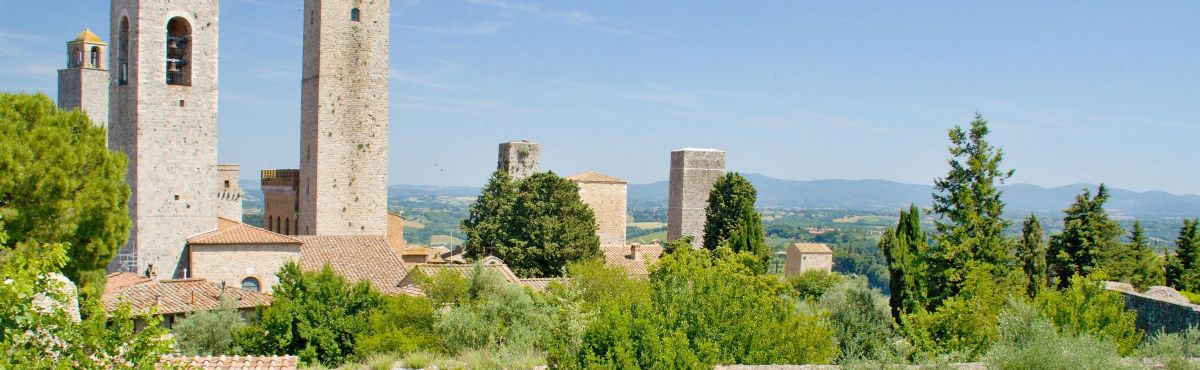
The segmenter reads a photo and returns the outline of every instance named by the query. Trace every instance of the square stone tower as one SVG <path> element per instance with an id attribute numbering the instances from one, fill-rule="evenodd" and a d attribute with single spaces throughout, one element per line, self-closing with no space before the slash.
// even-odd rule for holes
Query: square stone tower
<path id="1" fill-rule="evenodd" d="M 244 197 L 244 193 L 240 187 L 239 183 L 240 165 L 236 164 L 218 164 L 217 200 L 218 216 L 233 221 L 242 222 L 243 212 L 242 202 Z"/>
<path id="2" fill-rule="evenodd" d="M 298 194 L 300 177 L 300 171 L 296 169 L 273 169 L 261 171 L 261 189 L 264 195 L 264 217 L 263 224 L 266 229 L 276 233 L 288 235 L 296 235 L 298 226 L 299 204 Z"/>
<path id="3" fill-rule="evenodd" d="M 59 107 L 66 110 L 81 109 L 95 124 L 104 127 L 109 119 L 108 115 L 109 95 L 108 45 L 87 28 L 73 40 L 67 43 L 67 53 L 68 59 L 67 68 L 58 71 L 58 101 Z"/>
<path id="4" fill-rule="evenodd" d="M 387 235 L 388 132 L 389 95 L 388 83 L 390 0 L 305 0 L 302 96 L 301 159 L 299 235 Z"/>
<path id="5" fill-rule="evenodd" d="M 627 181 L 595 172 L 587 172 L 565 178 L 578 185 L 580 198 L 594 213 L 598 229 L 601 247 L 626 247 L 627 215 Z"/>
<path id="6" fill-rule="evenodd" d="M 670 169 L 668 221 L 668 240 L 675 240 L 685 236 L 693 236 L 693 248 L 703 247 L 703 238 L 709 194 L 716 179 L 725 174 L 725 152 L 714 149 L 683 148 L 672 152 Z"/>
<path id="7" fill-rule="evenodd" d="M 526 141 L 501 143 L 499 147 L 498 164 L 498 170 L 505 171 L 514 179 L 522 179 L 540 171 L 540 144 L 534 143 Z"/>
<path id="8" fill-rule="evenodd" d="M 111 0 L 111 39 L 114 50 L 111 69 L 109 123 L 109 144 L 111 149 L 124 151 L 128 157 L 127 180 L 131 187 L 130 209 L 133 222 L 132 236 L 109 267 L 114 270 L 156 273 L 160 277 L 181 277 L 185 268 L 184 251 L 187 238 L 217 228 L 217 200 L 212 184 L 217 178 L 218 0 Z"/>

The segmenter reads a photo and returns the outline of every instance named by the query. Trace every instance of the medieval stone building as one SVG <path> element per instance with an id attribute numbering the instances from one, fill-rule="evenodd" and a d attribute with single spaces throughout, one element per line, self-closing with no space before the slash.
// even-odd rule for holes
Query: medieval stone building
<path id="1" fill-rule="evenodd" d="M 74 39 L 67 43 L 67 68 L 58 71 L 58 105 L 65 110 L 81 109 L 97 125 L 104 126 L 109 119 L 108 115 L 109 95 L 108 45 L 89 29 L 85 29 Z"/>
<path id="2" fill-rule="evenodd" d="M 304 36 L 301 127 L 299 234 L 314 235 L 386 235 L 387 224 L 388 114 L 389 101 L 388 80 L 390 9 L 390 0 L 306 0 L 304 8 Z"/>
<path id="3" fill-rule="evenodd" d="M 674 240 L 687 236 L 693 236 L 692 246 L 696 248 L 703 246 L 703 238 L 709 194 L 716 179 L 725 174 L 725 152 L 714 149 L 683 148 L 672 152 L 670 166 L 668 212 L 668 240 Z"/>
<path id="4" fill-rule="evenodd" d="M 578 186 L 581 200 L 591 209 L 595 216 L 601 246 L 617 246 L 623 249 L 626 245 L 627 217 L 627 182 L 621 179 L 593 172 L 586 172 L 565 178 Z"/>
<path id="5" fill-rule="evenodd" d="M 278 170 L 261 170 L 261 187 L 264 197 L 263 227 L 273 232 L 288 235 L 298 235 L 299 215 L 299 201 L 298 196 L 300 176 L 299 169 L 280 169 Z"/>
<path id="6" fill-rule="evenodd" d="M 534 143 L 526 141 L 500 143 L 498 157 L 497 170 L 506 172 L 514 179 L 522 179 L 530 176 L 535 173 L 540 172 L 540 144 Z"/>

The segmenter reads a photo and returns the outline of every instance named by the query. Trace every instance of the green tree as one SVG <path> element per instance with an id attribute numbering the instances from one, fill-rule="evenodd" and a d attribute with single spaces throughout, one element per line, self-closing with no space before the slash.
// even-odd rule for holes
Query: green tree
<path id="1" fill-rule="evenodd" d="M 582 202 L 575 184 L 550 172 L 538 173 L 514 183 L 498 171 L 483 191 L 476 203 L 471 208 L 469 218 L 462 223 L 462 230 L 467 234 L 466 256 L 477 259 L 492 255 L 503 260 L 521 277 L 547 277 L 560 275 L 567 264 L 571 262 L 600 257 L 600 253 L 595 216 L 587 205 Z"/>
<path id="2" fill-rule="evenodd" d="M 234 354 L 233 347 L 233 335 L 245 325 L 245 321 L 236 308 L 236 302 L 226 297 L 221 300 L 221 305 L 217 310 L 204 311 L 191 314 L 173 325 L 172 330 L 177 339 L 179 352 L 188 355 L 195 355 L 208 356 Z"/>
<path id="3" fill-rule="evenodd" d="M 1161 285 L 1165 283 L 1163 267 L 1157 255 L 1150 249 L 1145 232 L 1140 220 L 1134 222 L 1130 235 L 1130 241 L 1125 244 L 1122 252 L 1123 256 L 1115 263 L 1110 275 L 1116 280 L 1128 282 L 1139 289 L 1144 289 L 1154 285 Z"/>
<path id="4" fill-rule="evenodd" d="M 829 318 L 835 330 L 840 350 L 837 362 L 844 363 L 852 360 L 865 359 L 874 360 L 882 358 L 888 349 L 887 342 L 893 336 L 892 327 L 895 322 L 891 316 L 887 301 L 880 292 L 869 287 L 865 278 L 858 276 L 854 276 L 839 282 L 822 295 L 819 300 L 819 305 L 830 313 Z"/>
<path id="5" fill-rule="evenodd" d="M 171 342 L 166 335 L 166 330 L 159 327 L 160 317 L 153 314 L 135 317 L 127 303 L 123 303 L 111 314 L 106 312 L 99 298 L 84 296 L 81 302 L 82 320 L 68 313 L 67 307 L 77 298 L 72 291 L 54 276 L 67 264 L 67 246 L 62 243 L 44 244 L 31 240 L 7 245 L 4 223 L 0 221 L 0 276 L 5 277 L 0 287 L 0 353 L 4 354 L 0 367 L 43 369 L 98 368 L 111 369 L 153 369 L 160 356 L 170 351 Z M 144 330 L 135 330 L 135 321 L 146 322 Z"/>
<path id="6" fill-rule="evenodd" d="M 125 181 L 126 159 L 124 153 L 107 150 L 107 135 L 104 129 L 94 124 L 80 111 L 62 111 L 46 95 L 0 94 L 0 175 L 0 215 L 7 220 L 10 235 L 13 242 L 36 241 L 66 243 L 68 261 L 61 271 L 88 293 L 98 293 L 103 287 L 107 265 L 129 236 L 131 224 L 127 203 L 131 192 Z"/>
<path id="7" fill-rule="evenodd" d="M 328 265 L 318 272 L 302 272 L 297 263 L 288 263 L 278 272 L 279 282 L 274 288 L 274 299 L 271 306 L 259 310 L 260 322 L 238 332 L 235 341 L 240 348 L 251 354 L 263 355 L 282 354 L 297 354 L 303 362 L 310 364 L 319 363 L 333 367 L 352 359 L 357 337 L 368 329 L 370 314 L 383 305 L 382 295 L 372 289 L 369 282 L 364 281 L 351 285 Z"/>
<path id="8" fill-rule="evenodd" d="M 357 334 L 355 351 L 359 358 L 365 358 L 372 354 L 380 353 L 405 354 L 419 350 L 429 350 L 437 348 L 437 338 L 433 331 L 436 315 L 434 306 L 430 300 L 423 297 L 413 297 L 402 295 L 385 296 L 383 305 L 369 314 L 367 321 L 367 330 Z"/>
<path id="9" fill-rule="evenodd" d="M 1027 293 L 1032 298 L 1038 291 L 1048 286 L 1047 244 L 1040 220 L 1035 215 L 1031 214 L 1023 221 L 1021 238 L 1017 244 L 1017 257 L 1021 262 L 1026 279 Z"/>
<path id="10" fill-rule="evenodd" d="M 1177 289 L 1193 292 L 1200 290 L 1200 272 L 1197 268 L 1200 264 L 1200 231 L 1198 227 L 1200 219 L 1189 220 L 1185 219 L 1177 237 L 1175 255 L 1168 267 L 1167 279 L 1169 284 Z"/>
<path id="11" fill-rule="evenodd" d="M 880 240 L 879 248 L 885 255 L 890 276 L 889 285 L 891 293 L 889 300 L 892 317 L 898 320 L 903 312 L 914 312 L 919 308 L 925 308 L 927 303 L 927 270 L 930 257 L 926 234 L 921 230 L 919 209 L 913 204 L 907 211 L 901 210 L 897 227 L 888 230 Z"/>
<path id="12" fill-rule="evenodd" d="M 981 268 L 985 265 L 1008 266 L 1012 260 L 1011 241 L 1003 232 L 1011 223 L 1002 217 L 1005 204 L 1001 199 L 1002 192 L 998 187 L 1013 175 L 1013 170 L 1002 170 L 1003 151 L 985 140 L 989 133 L 988 122 L 977 112 L 967 131 L 957 126 L 949 131 L 951 160 L 948 161 L 950 168 L 945 178 L 935 179 L 932 210 L 935 215 L 934 258 L 929 279 L 932 283 L 930 298 L 936 304 L 959 293 L 969 271 Z M 999 275 L 1006 275 L 1011 272 L 1007 268 L 987 269 Z M 1005 280 L 998 275 L 997 280 Z"/>
<path id="13" fill-rule="evenodd" d="M 1135 327 L 1136 313 L 1125 309 L 1124 301 L 1119 293 L 1107 290 L 1100 281 L 1075 275 L 1068 280 L 1068 285 L 1061 290 L 1047 290 L 1037 296 L 1035 302 L 1040 311 L 1058 327 L 1060 332 L 1071 335 L 1091 335 L 1103 338 L 1116 344 L 1121 355 L 1127 355 L 1133 352 L 1142 340 L 1143 334 Z"/>
<path id="14" fill-rule="evenodd" d="M 470 350 L 485 350 L 497 353 L 508 353 L 526 351 L 541 345 L 547 336 L 547 328 L 551 326 L 549 319 L 549 307 L 529 294 L 526 290 L 505 280 L 499 273 L 476 264 L 469 278 L 467 297 L 459 305 L 452 307 L 434 327 L 442 346 L 448 353 L 455 354 Z"/>
<path id="15" fill-rule="evenodd" d="M 760 214 L 755 210 L 757 192 L 753 185 L 744 177 L 737 173 L 728 173 L 716 179 L 709 194 L 704 233 L 704 247 L 712 251 L 721 246 L 730 248 L 734 252 L 747 252 L 764 258 L 769 257 L 770 251 L 766 243 Z"/>
<path id="16" fill-rule="evenodd" d="M 1121 244 L 1120 239 L 1122 232 L 1119 224 L 1109 218 L 1103 206 L 1108 199 L 1107 189 L 1102 183 L 1094 197 L 1087 188 L 1078 196 L 1073 204 L 1064 210 L 1064 231 L 1051 238 L 1049 257 L 1050 269 L 1060 288 L 1067 286 L 1071 277 L 1077 274 L 1087 276 L 1100 269 L 1109 267 L 1114 263 L 1126 257 L 1120 255 Z"/>
<path id="17" fill-rule="evenodd" d="M 818 299 L 833 287 L 843 282 L 843 276 L 837 273 L 832 273 L 817 269 L 813 269 L 804 271 L 798 274 L 786 278 L 787 284 L 792 287 L 797 297 L 801 299 Z"/>

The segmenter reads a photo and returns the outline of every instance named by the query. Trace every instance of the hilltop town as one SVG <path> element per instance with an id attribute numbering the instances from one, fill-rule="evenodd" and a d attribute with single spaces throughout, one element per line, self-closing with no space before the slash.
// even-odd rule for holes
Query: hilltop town
<path id="1" fill-rule="evenodd" d="M 389 69 L 392 5 L 388 0 L 304 0 L 299 142 L 295 166 L 260 170 L 261 207 L 247 223 L 241 166 L 218 162 L 219 5 L 217 0 L 111 0 L 110 24 L 84 30 L 66 43 L 68 64 L 58 72 L 57 103 L 42 95 L 0 94 L 0 176 L 0 258 L 3 274 L 0 350 L 14 368 L 465 368 L 708 368 L 734 365 L 938 366 L 1028 368 L 1196 366 L 1200 339 L 1200 221 L 1184 218 L 1176 240 L 1148 239 L 1141 222 L 1130 216 L 1128 231 L 1105 211 L 1109 188 L 1083 189 L 1052 231 L 1033 213 L 1016 223 L 1005 217 L 1004 183 L 1012 176 L 982 114 L 950 131 L 950 169 L 930 187 L 931 206 L 859 213 L 824 209 L 761 209 L 755 184 L 728 166 L 726 150 L 686 146 L 656 158 L 666 167 L 665 222 L 638 229 L 626 179 L 592 170 L 563 177 L 543 166 L 542 143 L 520 140 L 498 143 L 495 173 L 465 207 L 459 243 L 414 243 L 404 235 L 416 222 L 389 205 L 389 154 Z M 802 223 L 817 214 L 833 221 Z"/>

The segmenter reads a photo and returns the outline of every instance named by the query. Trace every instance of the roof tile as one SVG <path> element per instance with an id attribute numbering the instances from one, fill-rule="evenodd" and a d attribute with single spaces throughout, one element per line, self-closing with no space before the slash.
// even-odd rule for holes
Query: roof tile
<path id="1" fill-rule="evenodd" d="M 306 270 L 321 270 L 326 263 L 330 264 L 331 268 L 352 282 L 369 280 L 374 288 L 386 294 L 400 294 L 400 284 L 409 273 L 401 257 L 395 253 L 383 236 L 297 236 L 296 238 L 303 243 L 301 247 L 300 266 Z"/>

